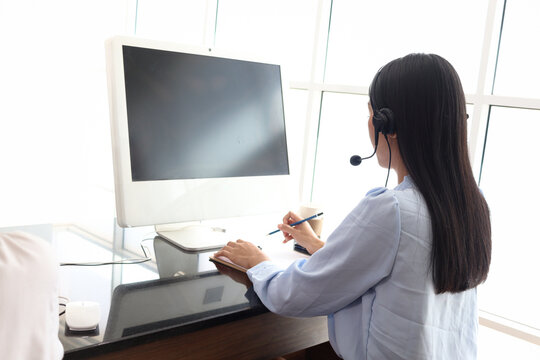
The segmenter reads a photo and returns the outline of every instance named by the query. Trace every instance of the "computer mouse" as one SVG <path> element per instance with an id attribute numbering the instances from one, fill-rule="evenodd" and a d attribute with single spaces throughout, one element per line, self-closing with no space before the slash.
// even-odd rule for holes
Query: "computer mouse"
<path id="1" fill-rule="evenodd" d="M 69 329 L 73 331 L 88 331 L 96 329 L 99 323 L 101 315 L 100 312 L 100 307 L 99 303 L 90 301 L 75 301 L 67 303 L 65 311 L 65 322 Z"/>

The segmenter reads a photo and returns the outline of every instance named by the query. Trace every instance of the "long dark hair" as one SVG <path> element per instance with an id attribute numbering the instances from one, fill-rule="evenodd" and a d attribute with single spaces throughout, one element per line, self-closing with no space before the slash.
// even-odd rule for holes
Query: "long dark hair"
<path id="1" fill-rule="evenodd" d="M 472 288 L 486 280 L 491 258 L 491 229 L 489 209 L 475 181 L 468 156 L 467 137 L 467 117 L 464 93 L 457 73 L 450 63 L 441 57 L 433 54 L 411 54 L 388 63 L 378 71 L 370 87 L 370 104 L 375 111 L 384 108 L 392 109 L 394 126 L 401 156 L 411 178 L 424 198 L 430 213 L 433 239 L 431 254 L 432 275 L 436 293 L 459 292 Z"/>

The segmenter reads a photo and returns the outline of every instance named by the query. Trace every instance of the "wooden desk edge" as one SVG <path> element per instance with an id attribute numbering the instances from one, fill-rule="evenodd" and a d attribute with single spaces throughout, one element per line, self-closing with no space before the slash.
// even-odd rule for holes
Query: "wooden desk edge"
<path id="1" fill-rule="evenodd" d="M 290 318 L 277 315 L 270 312 L 189 333 L 178 335 L 106 354 L 86 358 L 99 360 L 130 359 L 164 359 L 227 359 L 231 358 L 241 360 L 268 359 L 304 349 L 328 341 L 327 324 L 326 317 L 304 318 Z"/>

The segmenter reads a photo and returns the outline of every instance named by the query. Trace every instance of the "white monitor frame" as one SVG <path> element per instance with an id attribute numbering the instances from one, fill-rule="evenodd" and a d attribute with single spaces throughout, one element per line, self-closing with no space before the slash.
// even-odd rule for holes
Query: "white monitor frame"
<path id="1" fill-rule="evenodd" d="M 261 176 L 177 180 L 142 181 L 132 181 L 124 74 L 122 46 L 124 45 L 241 60 L 256 61 L 250 58 L 234 56 L 211 49 L 131 37 L 115 37 L 106 41 L 107 69 L 111 125 L 117 221 L 121 227 L 128 227 L 196 222 L 213 219 L 248 216 L 281 212 L 285 213 L 298 198 L 299 194 L 294 195 L 291 179 L 290 159 L 289 162 L 289 175 Z M 201 250 L 215 248 L 222 245 L 223 240 L 208 244 L 202 244 L 199 238 L 205 234 L 196 233 L 194 243 L 182 246 L 189 250 Z"/>

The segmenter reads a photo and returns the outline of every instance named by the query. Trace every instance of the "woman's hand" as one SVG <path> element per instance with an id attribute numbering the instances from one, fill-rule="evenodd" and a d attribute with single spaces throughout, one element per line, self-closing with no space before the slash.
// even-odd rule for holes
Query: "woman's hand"
<path id="1" fill-rule="evenodd" d="M 248 269 L 264 261 L 270 260 L 270 258 L 265 254 L 256 246 L 249 242 L 238 239 L 236 242 L 230 242 L 224 247 L 213 255 L 217 257 L 223 256 L 226 257 L 236 264 Z"/>
<path id="2" fill-rule="evenodd" d="M 291 211 L 283 217 L 283 224 L 279 224 L 278 227 L 283 233 L 285 238 L 283 242 L 285 243 L 293 239 L 300 245 L 304 247 L 311 255 L 324 246 L 324 242 L 319 239 L 307 221 L 297 225 L 294 228 L 288 225 L 303 219 L 295 213 Z"/>

